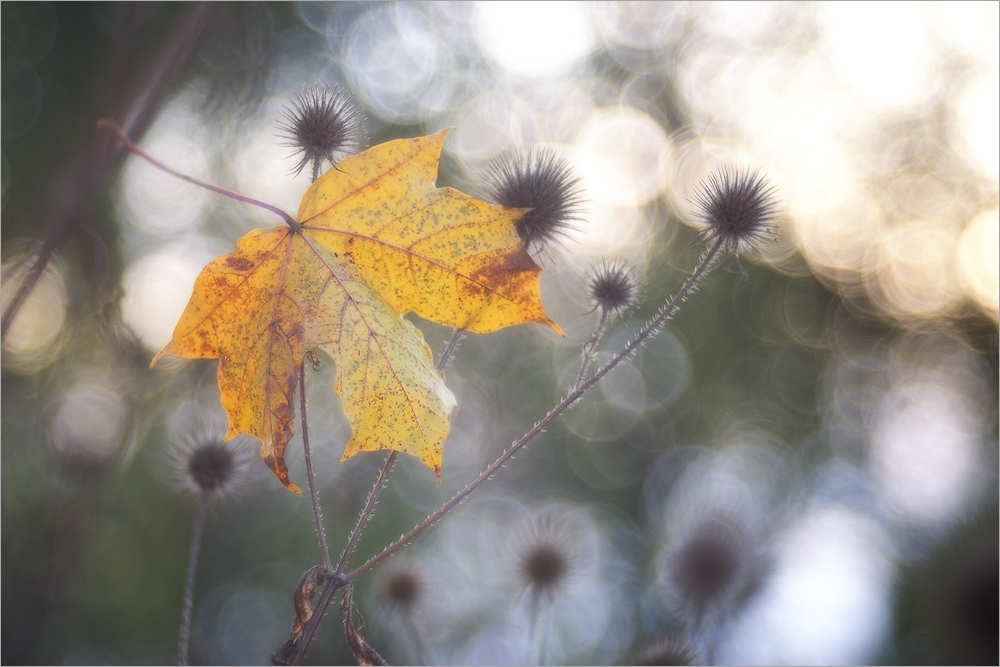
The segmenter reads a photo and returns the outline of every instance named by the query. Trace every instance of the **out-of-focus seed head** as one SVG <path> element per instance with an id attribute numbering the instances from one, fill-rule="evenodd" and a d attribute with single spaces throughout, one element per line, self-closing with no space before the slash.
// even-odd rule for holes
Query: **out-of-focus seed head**
<path id="1" fill-rule="evenodd" d="M 427 593 L 425 580 L 415 563 L 410 559 L 403 557 L 396 557 L 381 570 L 376 584 L 378 597 L 382 604 L 391 610 L 409 614 L 421 604 Z"/>
<path id="2" fill-rule="evenodd" d="M 523 578 L 529 585 L 545 591 L 554 589 L 566 576 L 569 566 L 569 562 L 565 554 L 553 545 L 539 544 L 522 557 L 521 569 Z"/>
<path id="3" fill-rule="evenodd" d="M 539 599 L 543 597 L 551 600 L 564 588 L 579 569 L 578 546 L 571 531 L 561 525 L 558 516 L 543 514 L 526 523 L 514 540 L 517 573 L 523 586 L 530 592 L 535 609 Z"/>
<path id="4" fill-rule="evenodd" d="M 220 419 L 200 419 L 192 422 L 180 433 L 171 456 L 175 476 L 184 490 L 195 495 L 205 495 L 213 498 L 230 496 L 249 479 L 253 457 L 250 448 L 246 446 L 246 439 L 241 437 L 228 441 L 223 440 L 227 431 L 225 422 Z"/>
<path id="5" fill-rule="evenodd" d="M 578 219 L 580 199 L 579 183 L 566 160 L 550 149 L 544 148 L 535 151 L 507 151 L 492 160 L 486 170 L 483 198 L 509 208 L 532 208 L 516 222 L 516 230 L 526 250 L 543 250 L 573 229 L 571 222 Z"/>
<path id="6" fill-rule="evenodd" d="M 640 642 L 620 660 L 618 664 L 642 666 L 667 665 L 703 665 L 707 663 L 702 651 L 688 639 L 678 636 L 666 635 L 646 639 Z"/>
<path id="7" fill-rule="evenodd" d="M 634 306 L 638 299 L 641 289 L 641 283 L 633 266 L 622 258 L 604 259 L 600 264 L 592 266 L 586 280 L 587 295 L 596 310 L 599 310 L 611 317 L 624 314 Z"/>
<path id="8" fill-rule="evenodd" d="M 325 160 L 333 165 L 345 157 L 360 151 L 366 139 L 366 125 L 364 116 L 347 89 L 337 86 L 321 88 L 317 86 L 308 87 L 295 94 L 291 108 L 284 107 L 278 126 L 287 142 L 283 145 L 294 149 L 294 155 L 301 156 L 298 164 L 290 171 L 297 176 L 307 164 L 313 164 L 313 178 L 318 177 L 320 168 Z"/>
<path id="9" fill-rule="evenodd" d="M 702 183 L 693 201 L 698 210 L 698 219 L 704 226 L 695 242 L 713 244 L 721 239 L 721 248 L 726 254 L 735 256 L 739 268 L 744 273 L 743 267 L 739 265 L 738 254 L 751 248 L 756 249 L 762 242 L 774 240 L 776 211 L 775 190 L 759 172 L 727 167 L 723 167 Z"/>
<path id="10" fill-rule="evenodd" d="M 736 612 L 759 584 L 762 568 L 754 541 L 740 526 L 722 517 L 705 518 L 687 531 L 668 550 L 666 556 L 666 583 L 677 603 L 679 610 L 692 621 L 698 624 L 718 622 Z"/>

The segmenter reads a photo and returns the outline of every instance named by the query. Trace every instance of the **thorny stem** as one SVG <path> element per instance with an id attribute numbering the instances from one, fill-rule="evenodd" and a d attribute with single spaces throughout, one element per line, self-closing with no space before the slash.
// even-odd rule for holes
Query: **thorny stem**
<path id="1" fill-rule="evenodd" d="M 180 630 L 179 651 L 179 664 L 185 666 L 189 664 L 189 640 L 193 603 L 193 596 L 196 571 L 207 508 L 211 497 L 203 492 L 195 518 L 192 541 L 189 559 Z"/>
<path id="2" fill-rule="evenodd" d="M 388 456 L 363 510 L 357 524 L 341 557 L 333 577 L 328 582 L 325 590 L 317 604 L 316 611 L 306 626 L 291 664 L 299 665 L 318 628 L 319 620 L 323 615 L 337 590 L 349 581 L 342 575 L 363 531 L 372 516 L 379 496 L 386 484 L 391 470 L 398 455 L 398 451 L 391 451 Z M 437 364 L 438 370 L 443 370 L 454 351 L 464 331 L 463 329 L 456 329 L 450 341 Z M 312 478 L 310 473 L 310 483 L 312 483 Z"/>
<path id="3" fill-rule="evenodd" d="M 391 451 L 387 458 L 363 511 L 338 564 L 336 574 L 342 575 L 362 532 L 371 518 L 375 505 L 380 494 L 387 482 L 389 474 L 398 456 L 398 451 Z M 457 346 L 457 344 L 465 330 L 456 328 L 452 338 L 443 353 L 437 365 L 438 370 L 443 370 Z"/>
<path id="4" fill-rule="evenodd" d="M 592 337 L 586 344 L 583 349 L 583 358 L 579 372 L 574 385 L 574 389 L 578 388 L 581 384 L 588 368 L 594 352 L 604 333 L 608 323 L 608 309 L 602 308 L 599 322 Z"/>
<path id="5" fill-rule="evenodd" d="M 328 578 L 326 586 L 315 607 L 314 612 L 307 623 L 291 661 L 289 665 L 301 665 L 306 651 L 314 637 L 320 623 L 334 596 L 339 589 L 348 584 L 343 577 L 334 576 Z"/>
<path id="6" fill-rule="evenodd" d="M 300 362 L 299 375 L 300 410 L 302 429 L 302 436 L 304 448 L 304 456 L 307 473 L 308 483 L 320 546 L 323 558 L 323 565 L 327 572 L 332 570 L 330 556 L 322 520 L 322 515 L 312 467 L 308 431 L 306 408 L 305 383 L 305 360 Z"/>
<path id="7" fill-rule="evenodd" d="M 174 176 L 186 181 L 223 195 L 270 211 L 280 216 L 289 226 L 294 231 L 298 231 L 302 226 L 286 213 L 277 207 L 230 190 L 217 186 L 187 175 L 173 169 L 150 155 L 129 139 L 115 120 L 107 118 L 101 118 L 97 123 L 97 128 L 107 130 L 113 133 L 131 152 L 144 159 L 159 169 Z"/>
<path id="8" fill-rule="evenodd" d="M 449 359 L 453 354 L 457 347 L 465 330 L 461 328 L 456 328 L 451 339 L 445 349 L 437 365 L 437 369 L 443 371 Z"/>
<path id="9" fill-rule="evenodd" d="M 342 575 L 349 559 L 364 529 L 372 515 L 379 496 L 385 486 L 394 463 L 399 453 L 395 450 L 390 452 L 360 516 L 357 524 L 341 557 L 336 570 L 336 575 Z"/>
<path id="10" fill-rule="evenodd" d="M 723 241 L 720 237 L 706 254 L 699 265 L 677 294 L 662 310 L 622 351 L 603 366 L 593 377 L 576 387 L 533 428 L 514 444 L 497 460 L 453 498 L 398 540 L 370 559 L 363 565 L 345 575 L 337 574 L 330 578 L 303 633 L 292 661 L 292 666 L 300 664 L 336 591 L 370 570 L 404 546 L 460 503 L 527 444 L 541 433 L 547 425 L 625 359 L 629 357 L 635 349 L 651 336 L 674 311 L 695 283 L 714 261 Z M 443 356 L 439 366 L 443 366 L 447 359 Z"/>
<path id="11" fill-rule="evenodd" d="M 675 297 L 668 303 L 654 320 L 648 325 L 618 354 L 603 366 L 594 376 L 571 391 L 567 397 L 556 406 L 533 428 L 514 444 L 499 458 L 453 498 L 398 540 L 358 568 L 344 575 L 344 579 L 349 582 L 368 571 L 393 554 L 437 521 L 445 514 L 459 504 L 527 444 L 541 433 L 559 415 L 619 364 L 633 353 L 637 347 L 653 334 L 673 312 L 694 284 L 713 262 L 722 243 L 721 237 L 706 254 L 703 260 Z"/>

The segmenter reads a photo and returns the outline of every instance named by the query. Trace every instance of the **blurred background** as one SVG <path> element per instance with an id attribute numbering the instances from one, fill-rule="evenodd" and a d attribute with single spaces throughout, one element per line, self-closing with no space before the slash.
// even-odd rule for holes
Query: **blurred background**
<path id="1" fill-rule="evenodd" d="M 761 170 L 778 190 L 780 238 L 755 253 L 713 268 L 660 333 L 449 517 L 355 586 L 366 638 L 388 661 L 406 664 L 701 664 L 996 664 L 998 659 L 998 415 L 1000 20 L 997 3 L 247 3 L 2 3 L 2 658 L 8 664 L 169 664 L 175 662 L 185 572 L 197 499 L 185 493 L 182 444 L 216 439 L 221 410 L 213 360 L 148 362 L 170 335 L 200 269 L 252 228 L 277 224 L 274 216 L 169 177 L 123 151 L 94 127 L 98 117 L 113 116 L 150 152 L 179 170 L 294 212 L 308 183 L 274 124 L 295 93 L 312 84 L 346 86 L 367 114 L 370 145 L 451 127 L 438 182 L 476 193 L 486 163 L 505 149 L 547 146 L 566 158 L 582 182 L 583 214 L 564 244 L 541 255 L 543 302 L 567 336 L 530 324 L 464 340 L 446 373 L 459 404 L 445 450 L 441 482 L 414 458 L 402 455 L 351 566 L 358 566 L 451 497 L 568 392 L 597 317 L 583 290 L 589 266 L 607 256 L 625 257 L 645 280 L 642 304 L 613 325 L 598 354 L 608 359 L 678 290 L 699 259 L 691 201 L 704 178 L 724 164 Z M 253 459 L 240 487 L 209 511 L 195 590 L 191 662 L 263 665 L 289 635 L 298 578 L 320 560 L 309 500 L 286 491 L 255 455 L 257 442 L 242 436 L 233 443 Z M 307 380 L 311 440 L 331 551 L 339 555 L 385 457 L 364 453 L 339 463 L 350 433 L 333 390 L 333 362 Z M 331 610 L 308 655 L 312 663 L 353 664 L 340 621 Z M 452 331 L 412 316 L 437 356 Z M 298 436 L 287 451 L 293 481 L 306 488 Z"/>

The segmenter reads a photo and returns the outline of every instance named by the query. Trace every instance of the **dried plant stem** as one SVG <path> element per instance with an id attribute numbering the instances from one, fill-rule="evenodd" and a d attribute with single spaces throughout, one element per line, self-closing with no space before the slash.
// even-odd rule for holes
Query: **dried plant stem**
<path id="1" fill-rule="evenodd" d="M 514 444 L 499 458 L 453 498 L 398 540 L 360 567 L 344 575 L 345 581 L 352 581 L 393 554 L 436 522 L 445 514 L 459 504 L 527 444 L 541 433 L 545 427 L 619 364 L 633 353 L 637 347 L 653 334 L 674 311 L 696 282 L 713 263 L 722 244 L 721 239 L 716 241 L 678 293 L 644 329 L 618 354 L 608 362 L 588 380 L 575 388 L 533 428 Z"/>
<path id="2" fill-rule="evenodd" d="M 367 502 L 359 518 L 358 522 L 340 559 L 335 574 L 342 575 L 349 559 L 365 527 L 373 514 L 379 495 L 385 486 L 394 463 L 398 455 L 398 451 L 391 451 L 388 456 L 377 480 L 370 494 Z"/>
<path id="3" fill-rule="evenodd" d="M 185 666 L 189 664 L 189 641 L 193 604 L 193 595 L 197 564 L 199 556 L 204 524 L 210 497 L 207 493 L 202 495 L 195 517 L 191 547 L 189 559 L 180 630 L 179 651 L 179 664 Z"/>
<path id="4" fill-rule="evenodd" d="M 302 436 L 304 448 L 304 456 L 307 473 L 308 483 L 315 521 L 325 570 L 329 572 L 332 568 L 330 556 L 322 521 L 322 517 L 312 464 L 308 432 L 305 389 L 305 364 L 304 360 L 300 362 L 299 375 L 300 412 L 302 429 Z"/>
<path id="5" fill-rule="evenodd" d="M 329 580 L 304 631 L 292 660 L 291 665 L 300 664 L 336 591 L 370 570 L 403 547 L 459 504 L 527 444 L 543 432 L 544 428 L 619 364 L 628 357 L 669 318 L 697 281 L 712 266 L 724 239 L 718 239 L 704 256 L 701 262 L 675 297 L 670 300 L 653 320 L 618 354 L 609 361 L 588 380 L 579 384 L 532 429 L 510 447 L 506 452 L 454 497 L 399 539 L 361 566 L 346 574 L 335 573 Z M 443 367 L 448 357 L 443 355 L 438 367 Z M 461 332 L 456 332 L 452 342 L 455 342 Z"/>
<path id="6" fill-rule="evenodd" d="M 579 372 L 574 385 L 574 389 L 579 388 L 583 381 L 593 355 L 608 325 L 609 315 L 607 308 L 601 308 L 601 315 L 597 326 L 592 337 L 584 346 L 582 354 L 583 358 Z"/>
<path id="7" fill-rule="evenodd" d="M 463 335 L 465 330 L 460 328 L 456 328 L 451 339 L 445 349 L 437 365 L 438 370 L 443 371 L 448 361 L 455 351 Z"/>
<path id="8" fill-rule="evenodd" d="M 371 518 L 379 496 L 387 483 L 389 475 L 398 456 L 398 451 L 391 451 L 388 456 L 363 510 L 338 563 L 337 569 L 329 581 L 316 607 L 317 611 L 307 624 L 291 664 L 296 665 L 301 664 L 305 652 L 312 640 L 318 627 L 319 621 L 326 610 L 337 590 L 348 582 L 342 575 L 364 529 Z M 437 368 L 442 371 L 455 350 L 464 330 L 457 329 L 438 362 Z M 310 473 L 310 484 L 312 484 L 312 477 Z M 327 564 L 327 571 L 331 569 Z M 305 412 L 303 404 L 303 416 Z"/>
<path id="9" fill-rule="evenodd" d="M 403 623 L 406 630 L 414 644 L 415 651 L 417 659 L 415 664 L 423 665 L 427 665 L 431 664 L 428 659 L 427 651 L 419 629 L 416 624 L 412 613 L 406 613 L 403 619 Z"/>
<path id="10" fill-rule="evenodd" d="M 398 456 L 398 451 L 391 451 L 385 462 L 374 487 L 371 492 L 365 507 L 360 516 L 357 524 L 341 557 L 336 571 L 336 575 L 342 575 L 349 559 L 365 527 L 371 518 L 376 503 L 380 494 L 387 482 L 389 474 Z M 454 351 L 465 329 L 455 329 L 453 336 L 443 353 L 437 365 L 438 370 L 443 370 Z"/>

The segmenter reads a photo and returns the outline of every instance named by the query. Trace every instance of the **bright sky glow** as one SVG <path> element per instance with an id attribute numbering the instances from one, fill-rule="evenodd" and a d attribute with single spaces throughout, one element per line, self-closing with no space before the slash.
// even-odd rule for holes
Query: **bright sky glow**
<path id="1" fill-rule="evenodd" d="M 845 509 L 827 508 L 813 510 L 796 522 L 779 541 L 776 570 L 756 601 L 719 648 L 716 658 L 720 664 L 798 664 L 803 665 L 870 664 L 890 621 L 891 559 L 887 552 L 888 540 L 881 528 L 864 516 Z"/>
<path id="2" fill-rule="evenodd" d="M 981 213 L 969 224 L 961 236 L 958 249 L 958 267 L 967 292 L 985 311 L 996 319 L 1000 316 L 1000 208 Z"/>
<path id="3" fill-rule="evenodd" d="M 507 1 L 503 2 L 485 2 L 476 4 L 476 34 L 483 52 L 501 67 L 518 76 L 529 78 L 549 78 L 564 73 L 586 56 L 595 47 L 596 35 L 588 6 L 581 2 L 542 2 Z"/>
<path id="4" fill-rule="evenodd" d="M 976 471 L 986 463 L 981 452 L 980 427 L 975 416 L 968 410 L 966 398 L 948 385 L 947 378 L 931 376 L 925 383 L 904 385 L 886 397 L 874 436 L 872 462 L 878 484 L 890 508 L 906 520 L 931 527 L 952 519 L 975 497 L 982 479 Z"/>

